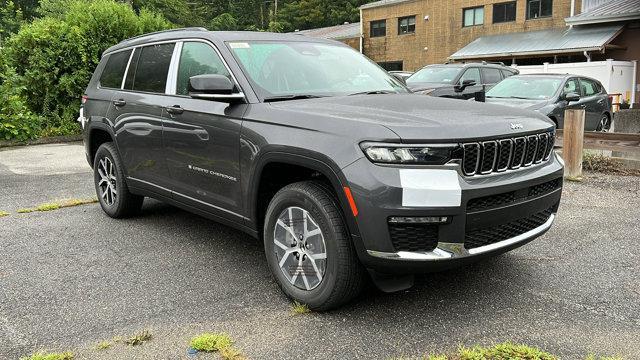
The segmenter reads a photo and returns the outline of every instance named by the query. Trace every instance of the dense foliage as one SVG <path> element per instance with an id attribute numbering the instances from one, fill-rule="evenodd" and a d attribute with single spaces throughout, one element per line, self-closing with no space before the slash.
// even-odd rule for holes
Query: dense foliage
<path id="1" fill-rule="evenodd" d="M 31 138 L 41 135 L 62 135 L 78 132 L 78 126 L 74 121 L 77 116 L 80 98 L 103 51 L 119 41 L 139 34 L 168 28 L 173 26 L 162 17 L 144 9 L 137 15 L 129 6 L 108 0 L 65 0 L 63 11 L 59 7 L 43 8 L 43 17 L 21 27 L 20 31 L 4 42 L 0 55 L 4 64 L 0 76 L 3 104 L 0 110 L 0 136 L 20 139 Z"/>
<path id="2" fill-rule="evenodd" d="M 79 100 L 103 51 L 110 46 L 135 35 L 172 27 L 191 26 L 202 26 L 212 30 L 292 31 L 358 21 L 358 6 L 373 0 L 75 0 L 0 0 L 0 101 L 0 138 L 23 140 L 40 136 L 61 135 L 79 132 L 79 128 L 76 122 Z"/>

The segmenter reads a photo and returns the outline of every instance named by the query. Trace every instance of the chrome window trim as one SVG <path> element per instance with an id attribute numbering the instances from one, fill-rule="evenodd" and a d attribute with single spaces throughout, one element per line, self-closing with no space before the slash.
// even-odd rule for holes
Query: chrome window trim
<path id="1" fill-rule="evenodd" d="M 133 56 L 135 53 L 135 49 L 132 49 L 129 59 L 126 66 L 123 78 L 121 84 L 120 90 L 123 90 L 125 85 L 128 74 L 128 73 Z"/>
<path id="2" fill-rule="evenodd" d="M 177 77 L 179 62 L 181 54 L 182 49 L 183 41 L 178 41 L 175 45 L 170 64 L 168 72 L 167 81 L 165 87 L 165 94 L 170 95 L 175 95 L 177 86 Z"/>

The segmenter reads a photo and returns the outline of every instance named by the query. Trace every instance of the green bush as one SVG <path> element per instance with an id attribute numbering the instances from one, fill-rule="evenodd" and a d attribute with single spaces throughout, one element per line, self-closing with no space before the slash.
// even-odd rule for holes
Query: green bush
<path id="1" fill-rule="evenodd" d="M 0 139 L 8 140 L 12 139 L 23 141 L 35 138 L 39 135 L 40 131 L 41 118 L 32 113 L 27 106 L 23 93 L 25 88 L 19 85 L 20 79 L 13 69 L 5 69 L 4 73 L 0 79 Z"/>
<path id="2" fill-rule="evenodd" d="M 128 5 L 109 0 L 44 0 L 41 13 L 44 17 L 24 26 L 4 43 L 0 56 L 4 61 L 5 72 L 16 72 L 20 87 L 23 91 L 23 100 L 31 111 L 40 117 L 41 135 L 49 136 L 71 134 L 79 131 L 79 127 L 75 121 L 79 106 L 79 101 L 102 54 L 107 48 L 127 38 L 149 32 L 170 28 L 171 24 L 161 16 L 143 9 L 138 15 Z M 11 98 L 15 103 L 22 103 L 15 98 Z"/>

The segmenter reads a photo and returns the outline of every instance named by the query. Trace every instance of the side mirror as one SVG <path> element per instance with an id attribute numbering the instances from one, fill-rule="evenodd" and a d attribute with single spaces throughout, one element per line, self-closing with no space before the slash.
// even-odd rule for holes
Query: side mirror
<path id="1" fill-rule="evenodd" d="M 576 93 L 571 92 L 564 95 L 564 100 L 568 101 L 566 102 L 571 102 L 580 100 L 580 95 Z"/>
<path id="2" fill-rule="evenodd" d="M 192 98 L 205 99 L 231 103 L 246 99 L 245 98 L 244 94 L 240 92 L 235 92 L 236 88 L 234 84 L 225 76 L 216 74 L 206 74 L 194 76 L 189 78 L 189 94 Z"/>
<path id="3" fill-rule="evenodd" d="M 476 85 L 476 81 L 475 80 L 467 79 L 469 80 L 464 80 L 462 83 L 455 86 L 454 89 L 456 92 L 460 92 L 464 91 L 467 87 Z"/>

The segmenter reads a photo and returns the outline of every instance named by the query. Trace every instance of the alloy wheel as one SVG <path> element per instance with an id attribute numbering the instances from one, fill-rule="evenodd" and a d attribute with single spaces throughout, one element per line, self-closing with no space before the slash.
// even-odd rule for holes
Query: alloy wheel
<path id="1" fill-rule="evenodd" d="M 115 167 L 113 163 L 110 158 L 105 157 L 99 161 L 98 168 L 97 170 L 100 177 L 98 184 L 100 195 L 104 203 L 109 206 L 113 206 L 116 200 L 117 196 L 117 180 L 116 176 Z"/>
<path id="2" fill-rule="evenodd" d="M 610 126 L 608 117 L 605 115 L 604 114 L 600 121 L 599 128 L 600 131 L 602 132 L 606 132 L 608 131 Z"/>
<path id="3" fill-rule="evenodd" d="M 278 218 L 275 226 L 273 239 L 275 253 L 278 265 L 289 283 L 302 290 L 312 290 L 321 284 L 326 271 L 326 248 L 324 236 L 318 224 L 307 211 L 299 207 L 288 207 L 282 211 Z"/>

